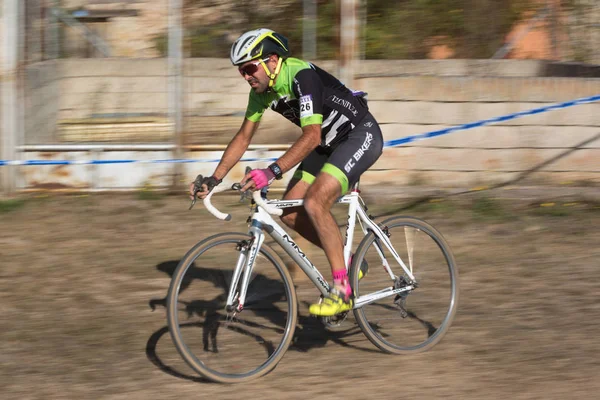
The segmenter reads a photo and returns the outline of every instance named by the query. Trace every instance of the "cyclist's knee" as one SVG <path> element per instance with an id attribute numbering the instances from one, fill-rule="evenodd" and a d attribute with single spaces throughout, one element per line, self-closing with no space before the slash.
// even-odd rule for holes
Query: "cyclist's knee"
<path id="1" fill-rule="evenodd" d="M 328 185 L 312 186 L 309 190 L 304 200 L 304 204 L 306 211 L 310 214 L 316 215 L 329 211 L 339 195 L 339 186 Z"/>
<path id="2" fill-rule="evenodd" d="M 324 205 L 323 199 L 317 196 L 313 196 L 309 195 L 304 199 L 304 207 L 307 213 L 313 215 L 317 215 L 322 212 L 327 211 L 325 203 Z"/>

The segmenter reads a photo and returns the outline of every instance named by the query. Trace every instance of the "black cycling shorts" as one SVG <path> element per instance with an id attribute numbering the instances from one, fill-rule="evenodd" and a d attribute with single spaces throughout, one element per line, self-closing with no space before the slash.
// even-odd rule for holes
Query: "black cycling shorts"
<path id="1" fill-rule="evenodd" d="M 366 170 L 372 166 L 382 154 L 383 146 L 383 138 L 380 126 L 369 112 L 358 125 L 336 144 L 330 147 L 318 147 L 309 154 L 301 163 L 292 177 L 312 184 L 320 172 L 328 173 L 338 179 L 342 189 L 341 193 L 345 194 Z"/>

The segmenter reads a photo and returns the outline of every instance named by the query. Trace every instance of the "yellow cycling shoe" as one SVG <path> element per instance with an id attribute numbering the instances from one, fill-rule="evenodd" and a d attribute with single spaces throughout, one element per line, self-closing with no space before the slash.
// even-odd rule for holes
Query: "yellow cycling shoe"
<path id="1" fill-rule="evenodd" d="M 338 290 L 332 289 L 327 297 L 322 300 L 322 302 L 310 305 L 309 309 L 309 313 L 313 315 L 319 316 L 326 317 L 332 316 L 343 312 L 351 310 L 353 307 L 353 302 L 352 298 L 345 299 Z"/>
<path id="2" fill-rule="evenodd" d="M 360 280 L 364 279 L 362 278 L 367 275 L 368 271 L 368 263 L 364 260 L 363 260 L 360 267 L 359 272 L 358 279 Z"/>

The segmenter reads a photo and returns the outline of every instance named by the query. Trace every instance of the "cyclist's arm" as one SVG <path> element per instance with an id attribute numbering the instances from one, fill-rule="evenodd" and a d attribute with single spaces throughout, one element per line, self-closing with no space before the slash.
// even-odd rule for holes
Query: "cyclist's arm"
<path id="1" fill-rule="evenodd" d="M 284 173 L 290 170 L 308 156 L 321 142 L 321 124 L 312 124 L 302 127 L 302 135 L 276 162 Z"/>
<path id="2" fill-rule="evenodd" d="M 213 175 L 219 179 L 223 179 L 228 173 L 237 163 L 247 149 L 255 132 L 258 128 L 259 122 L 253 122 L 246 118 L 245 118 L 240 129 L 228 145 Z"/>

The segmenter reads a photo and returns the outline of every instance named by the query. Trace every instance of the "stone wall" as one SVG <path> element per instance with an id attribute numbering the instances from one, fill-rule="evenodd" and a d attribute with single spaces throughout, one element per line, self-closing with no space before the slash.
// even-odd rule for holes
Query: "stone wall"
<path id="1" fill-rule="evenodd" d="M 24 90 L 25 112 L 25 121 L 24 119 L 25 133 L 24 144 L 45 144 L 54 143 L 58 140 L 56 134 L 59 115 L 60 99 L 61 94 L 60 87 L 60 61 L 55 60 L 37 63 L 30 65 L 25 68 Z"/>
<path id="2" fill-rule="evenodd" d="M 562 65 L 530 60 L 508 61 L 439 60 L 435 61 L 370 61 L 357 64 L 354 88 L 368 91 L 371 111 L 381 124 L 386 141 L 592 95 L 600 94 L 600 79 L 591 77 L 597 74 L 596 66 Z M 600 183 L 600 103 L 577 106 L 454 133 L 385 150 L 383 158 L 364 176 L 366 181 L 377 183 L 388 182 L 404 185 L 431 185 L 445 187 L 488 185 L 515 180 L 537 184 Z M 59 121 L 96 118 L 102 115 L 168 115 L 166 63 L 165 59 L 139 60 L 108 59 L 104 60 L 61 60 Z M 187 142 L 193 144 L 226 144 L 240 125 L 249 89 L 226 59 L 192 59 L 185 62 L 185 93 Z M 300 130 L 269 110 L 253 143 L 291 143 L 299 136 Z M 332 62 L 317 62 L 323 67 L 335 73 L 338 67 Z M 552 71 L 560 71 L 559 77 L 550 77 Z M 162 121 L 162 130 L 171 128 Z M 568 77 L 569 73 L 585 78 Z M 30 115 L 38 109 L 29 109 Z"/>
<path id="3" fill-rule="evenodd" d="M 413 184 L 453 187 L 458 186 L 485 186 L 515 181 L 534 184 L 581 184 L 600 183 L 600 103 L 582 105 L 520 118 L 488 126 L 461 131 L 386 150 L 383 157 L 368 173 L 373 181 L 406 185 Z M 357 81 L 357 86 L 369 93 L 371 111 L 382 125 L 386 140 L 429 132 L 593 95 L 600 94 L 600 78 L 539 77 L 548 71 L 548 67 L 536 62 L 511 62 L 491 73 L 480 64 L 472 73 L 463 75 L 458 70 L 451 74 L 447 68 L 444 73 L 388 77 L 363 77 Z"/>

